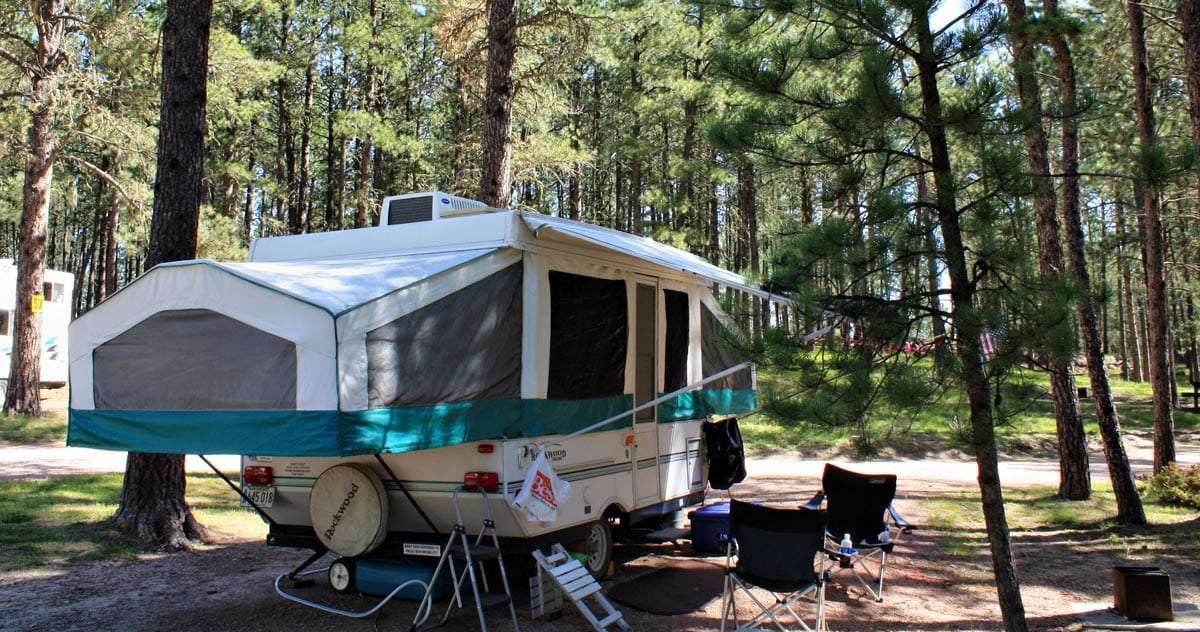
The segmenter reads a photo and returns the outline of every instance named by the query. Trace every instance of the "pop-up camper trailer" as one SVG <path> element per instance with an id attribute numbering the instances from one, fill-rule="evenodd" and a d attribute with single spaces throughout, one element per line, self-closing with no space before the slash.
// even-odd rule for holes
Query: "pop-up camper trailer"
<path id="1" fill-rule="evenodd" d="M 702 501 L 706 484 L 701 445 L 701 422 L 710 416 L 745 413 L 756 408 L 755 381 L 751 369 L 704 381 L 742 362 L 713 292 L 718 284 L 771 298 L 746 280 L 684 251 L 629 234 L 544 215 L 484 208 L 482 204 L 438 193 L 386 198 L 379 227 L 256 240 L 249 263 L 190 261 L 159 265 L 72 323 L 70 445 L 147 452 L 241 455 L 246 493 L 272 520 L 268 544 L 321 549 L 332 516 L 315 507 L 314 483 L 331 466 L 354 462 L 383 482 L 386 511 L 365 539 L 376 555 L 424 552 L 455 524 L 450 494 L 467 478 L 501 490 L 507 500 L 520 487 L 533 455 L 542 452 L 573 489 L 553 524 L 534 523 L 505 503 L 494 520 L 506 544 L 589 541 L 589 566 L 604 569 L 611 550 L 609 521 L 661 515 Z M 563 440 L 572 433 L 688 386 L 694 388 L 609 425 Z M 463 498 L 468 522 L 477 525 L 482 509 L 478 499 Z"/>
<path id="2" fill-rule="evenodd" d="M 49 387 L 60 387 L 66 384 L 68 377 L 67 347 L 68 327 L 71 317 L 71 299 L 74 283 L 74 276 L 67 272 L 45 269 L 40 317 L 42 326 L 42 353 L 40 371 L 42 384 Z M 7 381 L 10 365 L 14 324 L 17 277 L 17 269 L 12 259 L 0 260 L 0 384 Z M 4 396 L 0 393 L 0 402 Z"/>

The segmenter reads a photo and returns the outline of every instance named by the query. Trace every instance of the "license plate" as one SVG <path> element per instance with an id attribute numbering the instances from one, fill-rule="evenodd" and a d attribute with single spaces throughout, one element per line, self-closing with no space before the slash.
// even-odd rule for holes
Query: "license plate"
<path id="1" fill-rule="evenodd" d="M 259 508 L 272 508 L 276 495 L 276 486 L 258 487 L 244 486 L 243 491 Z M 243 497 L 240 501 L 241 506 L 246 507 L 252 506 Z"/>

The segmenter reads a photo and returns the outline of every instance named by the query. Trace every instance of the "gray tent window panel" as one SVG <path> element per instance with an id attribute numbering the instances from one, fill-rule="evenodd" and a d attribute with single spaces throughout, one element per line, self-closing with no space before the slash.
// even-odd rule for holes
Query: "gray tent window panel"
<path id="1" fill-rule="evenodd" d="M 689 333 L 689 301 L 687 292 L 664 290 L 665 331 L 664 392 L 671 392 L 687 385 L 687 361 L 690 338 Z"/>
<path id="2" fill-rule="evenodd" d="M 373 408 L 423 405 L 520 395 L 522 323 L 522 264 L 518 263 L 367 333 L 369 407 Z"/>
<path id="3" fill-rule="evenodd" d="M 174 411 L 205 410 L 288 410 L 296 407 L 297 364 L 295 343 L 214 311 L 204 309 L 166 310 L 153 315 L 93 350 L 93 384 L 95 405 L 98 410 L 151 410 Z"/>
<path id="4" fill-rule="evenodd" d="M 740 347 L 741 343 L 737 336 L 725 326 L 717 316 L 706 306 L 702 306 L 701 334 L 702 338 L 702 366 L 704 378 L 747 361 L 748 357 L 744 350 Z M 744 370 L 705 385 L 705 389 L 748 389 L 753 387 L 751 371 Z"/>
<path id="5" fill-rule="evenodd" d="M 629 322 L 626 286 L 624 280 L 607 280 L 551 270 L 549 274 L 551 318 L 548 399 L 584 399 L 622 395 L 624 391 Z"/>

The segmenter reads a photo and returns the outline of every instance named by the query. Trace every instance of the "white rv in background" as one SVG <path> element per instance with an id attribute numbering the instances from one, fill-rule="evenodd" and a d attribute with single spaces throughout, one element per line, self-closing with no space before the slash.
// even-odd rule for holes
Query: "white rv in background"
<path id="1" fill-rule="evenodd" d="M 44 275 L 42 321 L 42 344 L 41 377 L 43 385 L 56 388 L 66 385 L 68 373 L 67 348 L 68 328 L 71 318 L 71 297 L 73 292 L 74 276 L 68 272 L 46 269 Z M 9 374 L 13 339 L 17 278 L 17 267 L 12 259 L 0 260 L 0 382 L 6 382 Z"/>

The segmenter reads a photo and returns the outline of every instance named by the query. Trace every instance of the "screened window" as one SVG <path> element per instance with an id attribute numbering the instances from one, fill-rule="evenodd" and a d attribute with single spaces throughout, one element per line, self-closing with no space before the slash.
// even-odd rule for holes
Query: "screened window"
<path id="1" fill-rule="evenodd" d="M 623 280 L 607 280 L 551 270 L 549 274 L 551 319 L 548 394 L 549 399 L 583 399 L 620 395 L 624 393 L 626 354 L 628 345 L 628 311 L 626 285 Z"/>
<path id="2" fill-rule="evenodd" d="M 102 410 L 275 410 L 295 408 L 297 367 L 294 343 L 214 311 L 203 309 L 184 309 L 156 313 L 96 348 L 93 353 L 93 385 L 96 408 Z"/>
<path id="3" fill-rule="evenodd" d="M 702 306 L 702 360 L 703 376 L 708 377 L 746 361 L 747 355 L 741 345 L 741 340 L 721 322 L 719 318 L 706 306 Z M 748 369 L 705 385 L 705 388 L 712 389 L 730 388 L 735 389 L 747 389 L 752 387 L 751 373 Z"/>
<path id="4" fill-rule="evenodd" d="M 664 392 L 671 392 L 687 385 L 687 364 L 689 341 L 689 302 L 687 293 L 673 290 L 664 290 L 664 306 L 666 323 L 664 369 Z"/>
<path id="5" fill-rule="evenodd" d="M 522 264 L 516 264 L 369 332 L 367 338 L 369 407 L 395 407 L 475 400 L 520 395 L 522 322 Z"/>

